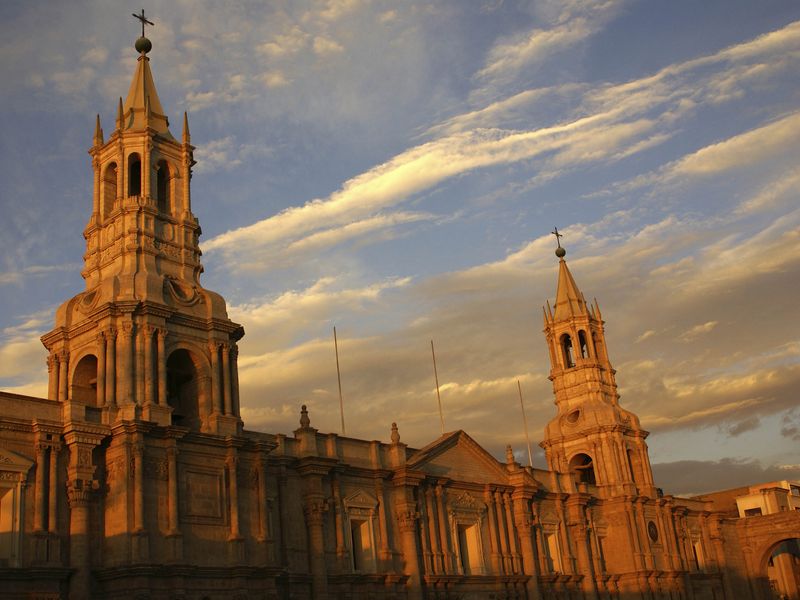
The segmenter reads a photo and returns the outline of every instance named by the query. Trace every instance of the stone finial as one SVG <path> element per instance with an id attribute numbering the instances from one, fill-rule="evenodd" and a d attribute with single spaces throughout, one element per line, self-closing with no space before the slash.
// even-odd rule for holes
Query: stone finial
<path id="1" fill-rule="evenodd" d="M 308 415 L 307 405 L 302 405 L 301 408 L 300 426 L 305 429 L 310 427 L 310 419 Z"/>
<path id="2" fill-rule="evenodd" d="M 507 464 L 512 465 L 516 462 L 515 461 L 513 450 L 511 445 L 510 444 L 506 446 L 506 458 Z"/>
<path id="3" fill-rule="evenodd" d="M 398 444 L 400 441 L 400 437 L 398 429 L 396 422 L 391 423 L 391 440 L 392 444 Z"/>
<path id="4" fill-rule="evenodd" d="M 118 109 L 117 120 L 117 128 L 121 131 L 123 127 L 123 102 L 121 97 L 119 97 Z"/>
<path id="5" fill-rule="evenodd" d="M 183 126 L 183 130 L 182 137 L 183 143 L 188 144 L 190 143 L 191 139 L 188 120 L 188 114 L 185 110 L 184 113 Z"/>
<path id="6" fill-rule="evenodd" d="M 96 119 L 96 124 L 93 142 L 95 147 L 99 147 L 103 145 L 104 141 L 103 136 L 103 131 L 101 125 L 100 119 L 100 115 L 98 113 Z"/>

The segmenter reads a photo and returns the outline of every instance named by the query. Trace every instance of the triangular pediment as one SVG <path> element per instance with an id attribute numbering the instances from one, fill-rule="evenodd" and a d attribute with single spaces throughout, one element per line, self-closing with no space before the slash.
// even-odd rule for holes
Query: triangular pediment
<path id="1" fill-rule="evenodd" d="M 5 448 L 0 448 L 0 470 L 5 471 L 12 471 L 26 473 L 33 466 L 34 462 L 27 457 L 12 451 Z"/>
<path id="2" fill-rule="evenodd" d="M 410 468 L 421 471 L 433 476 L 444 477 L 456 481 L 462 481 L 480 483 L 507 483 L 508 473 L 502 464 L 462 430 L 446 434 L 413 454 L 409 459 L 407 463 Z"/>

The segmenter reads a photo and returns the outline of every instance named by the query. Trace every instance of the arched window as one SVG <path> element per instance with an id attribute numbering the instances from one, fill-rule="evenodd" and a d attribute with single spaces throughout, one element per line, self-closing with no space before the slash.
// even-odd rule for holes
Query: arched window
<path id="1" fill-rule="evenodd" d="M 128 163 L 128 196 L 137 196 L 141 195 L 142 185 L 141 179 L 142 177 L 140 156 L 136 153 L 129 154 Z"/>
<path id="2" fill-rule="evenodd" d="M 97 358 L 93 355 L 85 355 L 78 363 L 73 372 L 70 392 L 70 396 L 73 401 L 80 402 L 89 406 L 97 406 Z"/>
<path id="3" fill-rule="evenodd" d="M 588 349 L 585 331 L 582 330 L 578 332 L 579 338 L 579 345 L 581 358 L 588 358 Z"/>
<path id="4" fill-rule="evenodd" d="M 156 190 L 158 209 L 162 214 L 169 214 L 171 209 L 170 186 L 170 175 L 168 163 L 164 160 L 159 160 L 157 167 L 157 190 Z"/>
<path id="5" fill-rule="evenodd" d="M 200 381 L 200 371 L 197 358 L 186 349 L 178 349 L 171 353 L 167 361 L 167 402 L 173 409 L 172 424 L 189 427 L 196 430 L 200 427 L 200 398 L 201 394 Z"/>
<path id="6" fill-rule="evenodd" d="M 570 461 L 570 471 L 573 473 L 576 483 L 582 483 L 592 485 L 596 485 L 596 481 L 592 458 L 586 454 L 576 454 Z"/>
<path id="7" fill-rule="evenodd" d="M 112 212 L 117 194 L 117 167 L 116 163 L 112 162 L 105 169 L 102 181 L 102 217 L 105 218 Z"/>
<path id="8" fill-rule="evenodd" d="M 563 334 L 561 337 L 561 344 L 563 356 L 564 364 L 565 368 L 570 368 L 575 366 L 575 360 L 573 347 L 572 343 L 571 338 L 568 334 Z"/>

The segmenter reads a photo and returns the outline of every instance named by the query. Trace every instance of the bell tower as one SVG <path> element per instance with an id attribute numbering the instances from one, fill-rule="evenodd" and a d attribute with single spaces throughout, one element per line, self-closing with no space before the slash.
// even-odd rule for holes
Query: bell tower
<path id="1" fill-rule="evenodd" d="M 98 115 L 90 154 L 95 178 L 92 209 L 85 231 L 86 249 L 82 273 L 87 289 L 58 307 L 55 328 L 41 339 L 48 351 L 49 398 L 63 402 L 70 419 L 112 422 L 119 419 L 152 421 L 162 425 L 175 424 L 210 433 L 234 434 L 240 430 L 236 342 L 245 334 L 242 327 L 228 319 L 224 298 L 200 285 L 201 266 L 198 239 L 202 231 L 191 207 L 190 183 L 194 161 L 186 112 L 180 141 L 175 139 L 156 90 L 148 56 L 153 44 L 143 35 L 134 44 L 139 57 L 125 102 L 119 100 L 114 132 L 106 139 Z"/>
<path id="2" fill-rule="evenodd" d="M 544 309 L 544 331 L 549 350 L 551 366 L 549 378 L 552 382 L 558 414 L 546 426 L 542 444 L 551 471 L 572 472 L 572 480 L 578 490 L 584 485 L 597 485 L 606 495 L 633 494 L 652 496 L 656 495 L 645 439 L 649 433 L 641 428 L 638 417 L 620 406 L 614 370 L 610 362 L 605 339 L 604 323 L 598 303 L 588 304 L 579 289 L 564 259 L 566 252 L 560 243 L 561 234 L 556 229 L 559 272 L 555 306 L 551 309 L 549 301 Z"/>

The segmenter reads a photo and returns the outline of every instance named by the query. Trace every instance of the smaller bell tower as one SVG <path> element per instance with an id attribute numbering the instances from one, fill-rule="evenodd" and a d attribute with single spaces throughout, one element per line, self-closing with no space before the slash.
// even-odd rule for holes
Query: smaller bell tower
<path id="1" fill-rule="evenodd" d="M 654 497 L 656 494 L 645 439 L 649 433 L 641 428 L 638 417 L 620 406 L 615 377 L 606 346 L 604 324 L 598 303 L 588 304 L 579 289 L 564 259 L 566 252 L 560 243 L 561 234 L 556 229 L 553 233 L 557 239 L 556 255 L 559 259 L 559 272 L 555 306 L 551 309 L 549 301 L 544 309 L 544 331 L 549 350 L 551 366 L 550 374 L 558 413 L 545 428 L 545 436 L 541 444 L 551 470 L 571 473 L 575 489 L 596 485 L 604 495 L 637 494 Z"/>

